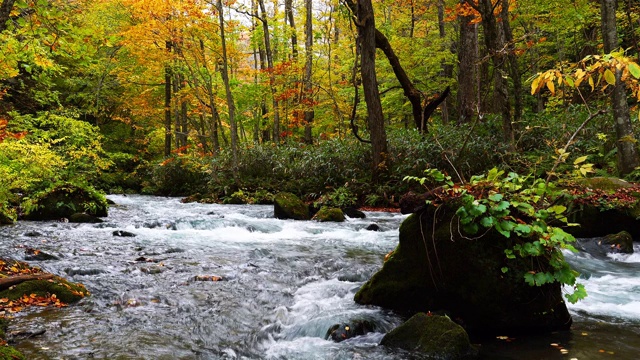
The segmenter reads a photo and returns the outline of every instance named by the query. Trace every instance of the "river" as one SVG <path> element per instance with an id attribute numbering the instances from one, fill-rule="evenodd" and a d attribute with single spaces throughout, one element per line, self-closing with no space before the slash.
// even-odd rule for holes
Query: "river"
<path id="1" fill-rule="evenodd" d="M 418 359 L 415 354 L 387 349 L 377 345 L 385 333 L 401 323 L 401 319 L 390 311 L 353 303 L 353 294 L 382 264 L 384 256 L 397 245 L 399 225 L 406 216 L 395 213 L 366 212 L 367 219 L 349 219 L 344 223 L 278 220 L 273 218 L 273 207 L 264 205 L 236 205 L 184 204 L 175 198 L 110 195 L 115 204 L 103 224 L 73 224 L 58 222 L 24 222 L 0 228 L 0 256 L 23 260 L 24 247 L 37 248 L 60 259 L 30 263 L 45 270 L 85 284 L 92 295 L 79 303 L 62 309 L 38 309 L 18 314 L 11 323 L 11 330 L 46 330 L 44 335 L 20 341 L 14 345 L 30 359 Z M 570 307 L 575 322 L 571 331 L 526 338 L 501 338 L 479 344 L 485 359 L 634 359 L 640 351 L 640 257 L 636 254 L 596 259 L 584 254 L 567 254 L 568 259 L 581 273 L 590 297 Z M 375 324 L 376 332 L 337 343 L 325 339 L 326 332 L 333 324 L 365 319 Z M 196 281 L 197 276 L 216 276 L 220 281 Z M 114 231 L 128 231 L 136 237 L 113 236 Z M 373 223 L 379 225 L 382 231 L 369 231 L 364 228 Z"/>

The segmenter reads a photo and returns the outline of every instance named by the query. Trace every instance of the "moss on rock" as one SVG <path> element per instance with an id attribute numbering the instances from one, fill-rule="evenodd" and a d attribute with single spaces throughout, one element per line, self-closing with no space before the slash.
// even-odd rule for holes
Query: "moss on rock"
<path id="1" fill-rule="evenodd" d="M 108 205 L 105 197 L 94 189 L 89 187 L 82 187 L 68 183 L 59 185 L 45 192 L 38 194 L 31 202 L 32 209 L 23 217 L 27 220 L 54 220 L 62 218 L 68 218 L 76 213 L 83 212 L 93 216 L 102 217 L 106 217 L 108 213 Z"/>
<path id="2" fill-rule="evenodd" d="M 55 294 L 58 299 L 64 303 L 73 303 L 78 301 L 89 294 L 86 288 L 81 284 L 73 283 L 59 277 L 55 277 L 54 279 L 48 280 L 36 280 L 26 281 L 0 292 L 0 298 L 7 298 L 10 300 L 16 300 L 26 295 L 37 294 L 35 295 L 45 297 Z"/>
<path id="3" fill-rule="evenodd" d="M 0 360 L 26 360 L 26 357 L 21 353 L 14 348 L 10 346 L 6 345 L 2 346 L 0 346 Z"/>
<path id="4" fill-rule="evenodd" d="M 274 196 L 274 216 L 279 219 L 309 220 L 310 218 L 308 206 L 294 194 L 285 192 L 281 192 Z"/>
<path id="5" fill-rule="evenodd" d="M 414 352 L 418 352 L 430 358 L 449 360 L 469 359 L 474 358 L 477 354 L 477 350 L 471 345 L 468 334 L 461 326 L 451 321 L 448 317 L 435 315 L 431 316 L 424 313 L 418 313 L 403 324 L 394 329 L 385 335 L 380 344 L 387 347 L 398 348 Z"/>
<path id="6" fill-rule="evenodd" d="M 314 216 L 313 219 L 322 222 L 345 222 L 345 217 L 343 212 L 341 209 L 337 208 L 323 206 Z"/>
<path id="7" fill-rule="evenodd" d="M 457 205 L 453 202 L 438 207 L 428 206 L 426 211 L 409 216 L 400 227 L 399 244 L 383 266 L 355 295 L 355 301 L 361 304 L 377 305 L 410 315 L 420 312 L 447 310 L 456 318 L 461 318 L 470 333 L 487 335 L 502 333 L 536 333 L 568 329 L 572 321 L 563 299 L 560 283 L 554 283 L 541 286 L 530 286 L 524 282 L 524 274 L 532 270 L 532 259 L 507 259 L 503 250 L 512 248 L 516 241 L 525 241 L 514 237 L 506 238 L 495 231 L 491 231 L 476 240 L 462 237 L 453 218 Z M 550 266 L 542 259 L 536 259 L 536 266 L 543 268 Z M 507 273 L 502 272 L 502 268 L 508 268 Z"/>

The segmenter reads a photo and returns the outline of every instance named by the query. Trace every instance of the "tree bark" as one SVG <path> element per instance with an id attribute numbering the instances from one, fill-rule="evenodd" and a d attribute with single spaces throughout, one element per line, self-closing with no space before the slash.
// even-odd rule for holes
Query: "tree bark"
<path id="1" fill-rule="evenodd" d="M 4 0 L 0 5 L 0 33 L 7 29 L 7 23 L 10 17 L 11 12 L 16 1 L 17 0 Z"/>
<path id="2" fill-rule="evenodd" d="M 294 60 L 298 60 L 298 49 L 296 29 L 294 20 L 293 9 L 293 0 L 285 0 L 285 14 L 288 22 L 291 28 L 291 37 L 292 55 Z"/>
<path id="3" fill-rule="evenodd" d="M 494 95 L 494 102 L 502 118 L 503 128 L 503 138 L 511 150 L 515 151 L 515 136 L 511 113 L 511 107 L 509 99 L 509 92 L 508 83 L 506 79 L 509 72 L 507 67 L 506 46 L 504 38 L 504 31 L 498 24 L 498 19 L 494 13 L 495 7 L 498 3 L 494 5 L 491 0 L 479 0 L 477 4 L 470 0 L 466 0 L 468 4 L 478 11 L 481 15 L 482 19 L 482 24 L 486 46 L 491 58 L 493 67 Z"/>
<path id="4" fill-rule="evenodd" d="M 273 110 L 274 114 L 273 123 L 273 140 L 276 144 L 279 142 L 280 130 L 280 124 L 278 102 L 276 98 L 275 80 L 275 76 L 273 72 L 274 65 L 273 62 L 273 54 L 270 40 L 270 36 L 264 0 L 258 0 L 258 4 L 260 8 L 261 15 L 260 17 L 263 27 L 265 49 L 269 73 L 270 87 L 272 95 Z"/>
<path id="5" fill-rule="evenodd" d="M 304 139 L 307 144 L 313 144 L 312 131 L 312 125 L 314 117 L 313 103 L 311 95 L 312 95 L 312 82 L 313 48 L 313 33 L 312 0 L 305 0 L 306 21 L 305 24 L 305 62 L 304 77 L 303 81 L 304 85 L 304 91 L 302 103 L 304 107 L 305 132 Z"/>
<path id="6" fill-rule="evenodd" d="M 616 134 L 616 141 L 618 161 L 618 170 L 621 176 L 628 174 L 634 170 L 640 163 L 640 159 L 636 145 L 636 139 L 633 132 L 630 116 L 625 86 L 621 79 L 622 72 L 617 68 L 615 72 L 616 83 L 613 87 L 612 98 L 612 105 Z M 602 0 L 601 5 L 601 22 L 604 46 L 604 52 L 609 53 L 617 49 L 619 45 L 618 43 L 616 23 L 616 0 Z"/>
<path id="7" fill-rule="evenodd" d="M 164 113 L 165 119 L 164 123 L 165 131 L 165 137 L 164 156 L 167 157 L 171 154 L 172 140 L 172 120 L 171 113 L 172 91 L 172 73 L 170 65 L 166 63 L 165 68 L 165 100 L 164 107 L 165 105 Z M 171 42 L 167 41 L 165 44 L 167 53 L 170 54 L 172 46 Z"/>
<path id="8" fill-rule="evenodd" d="M 220 70 L 225 88 L 226 96 L 227 100 L 229 121 L 231 129 L 231 133 L 232 165 L 232 169 L 234 178 L 237 182 L 238 170 L 238 134 L 237 125 L 235 117 L 235 105 L 232 92 L 231 93 L 228 69 L 228 58 L 227 53 L 223 11 L 222 0 L 217 0 L 221 41 L 222 53 L 222 66 Z"/>
<path id="9" fill-rule="evenodd" d="M 359 42 L 361 49 L 361 74 L 363 85 L 365 101 L 367 105 L 368 121 L 368 125 L 371 138 L 373 155 L 372 170 L 372 178 L 374 182 L 378 182 L 387 169 L 386 159 L 387 153 L 387 142 L 383 114 L 375 69 L 376 37 L 375 19 L 371 0 L 360 0 L 357 5 L 356 17 L 358 26 Z"/>
<path id="10" fill-rule="evenodd" d="M 477 24 L 471 24 L 473 16 L 461 16 L 459 19 L 459 44 L 457 53 L 458 61 L 458 90 L 457 94 L 458 112 L 457 124 L 470 122 L 474 115 L 477 108 L 477 79 L 478 33 L 478 28 Z M 460 0 L 461 5 L 467 0 Z"/>

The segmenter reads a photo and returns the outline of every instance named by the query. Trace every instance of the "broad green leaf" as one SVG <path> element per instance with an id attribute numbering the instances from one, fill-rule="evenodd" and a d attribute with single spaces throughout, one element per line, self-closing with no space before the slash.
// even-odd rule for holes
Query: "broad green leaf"
<path id="1" fill-rule="evenodd" d="M 640 67 L 638 64 L 634 63 L 630 63 L 628 66 L 628 69 L 632 76 L 636 78 L 636 79 L 640 79 Z"/>
<path id="2" fill-rule="evenodd" d="M 493 194 L 488 197 L 490 201 L 499 202 L 501 199 L 502 201 L 503 196 L 502 194 L 496 193 L 497 194 Z"/>
<path id="3" fill-rule="evenodd" d="M 611 70 L 607 69 L 604 73 L 604 77 L 606 82 L 611 85 L 615 85 L 616 81 L 616 80 L 615 76 Z"/>

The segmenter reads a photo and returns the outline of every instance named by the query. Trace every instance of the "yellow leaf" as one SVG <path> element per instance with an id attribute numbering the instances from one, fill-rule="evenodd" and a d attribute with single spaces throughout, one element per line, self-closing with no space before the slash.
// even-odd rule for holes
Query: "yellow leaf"
<path id="1" fill-rule="evenodd" d="M 606 69 L 604 73 L 604 77 L 606 82 L 611 85 L 615 85 L 616 81 L 615 75 L 613 73 L 610 69 Z"/>
<path id="2" fill-rule="evenodd" d="M 591 91 L 595 90 L 594 89 L 594 81 L 592 77 L 590 76 L 589 75 L 588 82 L 591 87 Z"/>
<path id="3" fill-rule="evenodd" d="M 550 91 L 552 95 L 555 95 L 555 87 L 553 81 L 548 81 L 546 84 L 547 87 Z"/>
<path id="4" fill-rule="evenodd" d="M 579 157 L 575 160 L 573 164 L 576 165 L 581 163 L 585 161 L 586 161 L 586 160 L 588 156 L 583 156 Z"/>
<path id="5" fill-rule="evenodd" d="M 533 80 L 531 87 L 531 95 L 533 95 L 538 91 L 538 87 L 541 79 L 540 75 Z"/>

